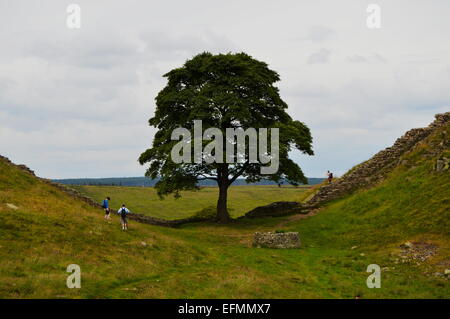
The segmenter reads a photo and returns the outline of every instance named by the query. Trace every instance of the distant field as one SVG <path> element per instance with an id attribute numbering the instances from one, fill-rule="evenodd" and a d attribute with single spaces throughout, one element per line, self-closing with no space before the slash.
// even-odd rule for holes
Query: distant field
<path id="1" fill-rule="evenodd" d="M 131 187 L 109 186 L 70 186 L 73 188 L 99 202 L 100 202 L 107 196 L 111 197 L 111 208 L 116 209 L 124 203 L 129 207 L 132 212 L 144 214 L 160 218 L 171 219 L 178 219 L 192 216 L 197 212 L 207 207 L 216 205 L 218 191 L 218 187 L 205 187 L 198 191 L 182 192 L 182 198 L 176 199 L 172 196 L 168 196 L 161 200 L 153 187 Z M 229 190 L 229 201 L 228 206 L 232 217 L 238 217 L 258 206 L 265 205 L 277 201 L 299 201 L 301 194 L 309 187 L 247 186 L 232 186 Z"/>

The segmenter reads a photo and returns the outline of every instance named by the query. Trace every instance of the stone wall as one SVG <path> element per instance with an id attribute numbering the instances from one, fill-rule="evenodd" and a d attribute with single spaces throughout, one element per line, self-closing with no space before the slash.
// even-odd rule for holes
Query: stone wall
<path id="1" fill-rule="evenodd" d="M 379 152 L 370 159 L 356 166 L 340 178 L 327 185 L 322 186 L 316 194 L 305 204 L 305 208 L 312 208 L 317 207 L 326 202 L 335 199 L 353 192 L 358 189 L 369 187 L 384 179 L 387 173 L 391 172 L 399 163 L 400 157 L 409 151 L 438 128 L 443 126 L 450 122 L 450 112 L 441 114 L 437 114 L 434 121 L 428 127 L 412 129 L 395 141 L 394 145 Z"/>
<path id="2" fill-rule="evenodd" d="M 290 248 L 300 248 L 300 240 L 298 232 L 290 232 L 282 233 L 268 232 L 264 233 L 260 232 L 255 232 L 254 237 L 253 246 L 259 248 L 263 247 L 264 248 L 285 248 L 283 249 Z"/>

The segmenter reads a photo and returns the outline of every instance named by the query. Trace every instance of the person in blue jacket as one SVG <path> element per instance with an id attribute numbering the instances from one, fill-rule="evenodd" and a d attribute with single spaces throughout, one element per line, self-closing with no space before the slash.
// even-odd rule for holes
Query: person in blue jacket
<path id="1" fill-rule="evenodd" d="M 103 201 L 102 206 L 105 210 L 105 214 L 104 218 L 107 220 L 111 219 L 110 218 L 110 210 L 109 203 L 110 197 L 106 197 Z"/>

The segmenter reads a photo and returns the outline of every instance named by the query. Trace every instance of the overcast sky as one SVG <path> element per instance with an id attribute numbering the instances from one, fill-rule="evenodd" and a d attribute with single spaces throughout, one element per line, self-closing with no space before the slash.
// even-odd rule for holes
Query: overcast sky
<path id="1" fill-rule="evenodd" d="M 392 143 L 409 128 L 426 126 L 433 120 L 434 114 L 450 110 L 450 1 L 333 1 L 233 1 L 180 1 L 97 1 L 73 1 L 81 6 L 81 29 L 69 29 L 66 25 L 68 1 L 34 1 L 0 0 L 0 154 L 34 169 L 39 176 L 50 178 L 143 176 L 145 169 L 136 162 L 139 155 L 151 145 L 154 130 L 146 123 L 155 111 L 154 97 L 165 85 L 163 74 L 201 52 L 223 53 L 244 51 L 257 59 L 264 61 L 282 76 L 278 86 L 293 118 L 306 123 L 312 131 L 315 156 L 291 154 L 309 177 L 322 177 L 328 169 L 339 175 Z M 381 6 L 381 29 L 370 29 L 366 27 L 367 5 L 375 2 Z"/>

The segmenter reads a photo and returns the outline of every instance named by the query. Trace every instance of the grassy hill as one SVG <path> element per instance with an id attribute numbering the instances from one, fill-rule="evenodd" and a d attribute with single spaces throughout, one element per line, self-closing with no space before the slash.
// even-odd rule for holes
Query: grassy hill
<path id="1" fill-rule="evenodd" d="M 307 218 L 303 215 L 249 220 L 243 219 L 229 225 L 206 223 L 189 224 L 177 229 L 132 223 L 128 232 L 121 231 L 116 217 L 109 223 L 103 220 L 103 213 L 73 199 L 52 186 L 0 158 L 0 298 L 354 298 L 357 294 L 363 298 L 450 298 L 449 280 L 441 273 L 450 268 L 450 187 L 449 169 L 437 173 L 434 168 L 437 158 L 450 156 L 447 146 L 450 128 L 447 124 L 432 134 L 415 149 L 402 157 L 401 163 L 380 183 L 373 187 L 333 201 Z M 295 250 L 256 249 L 251 247 L 253 232 L 270 230 L 291 230 L 300 232 L 303 248 Z M 80 265 L 82 273 L 82 289 L 66 289 L 66 266 L 74 263 Z M 369 289 L 366 285 L 366 268 L 370 263 L 382 266 L 382 285 L 380 289 Z M 406 242 L 412 242 L 417 249 L 399 248 Z M 445 151 L 436 153 L 436 145 L 444 145 Z M 309 194 L 298 192 L 299 199 Z"/>

